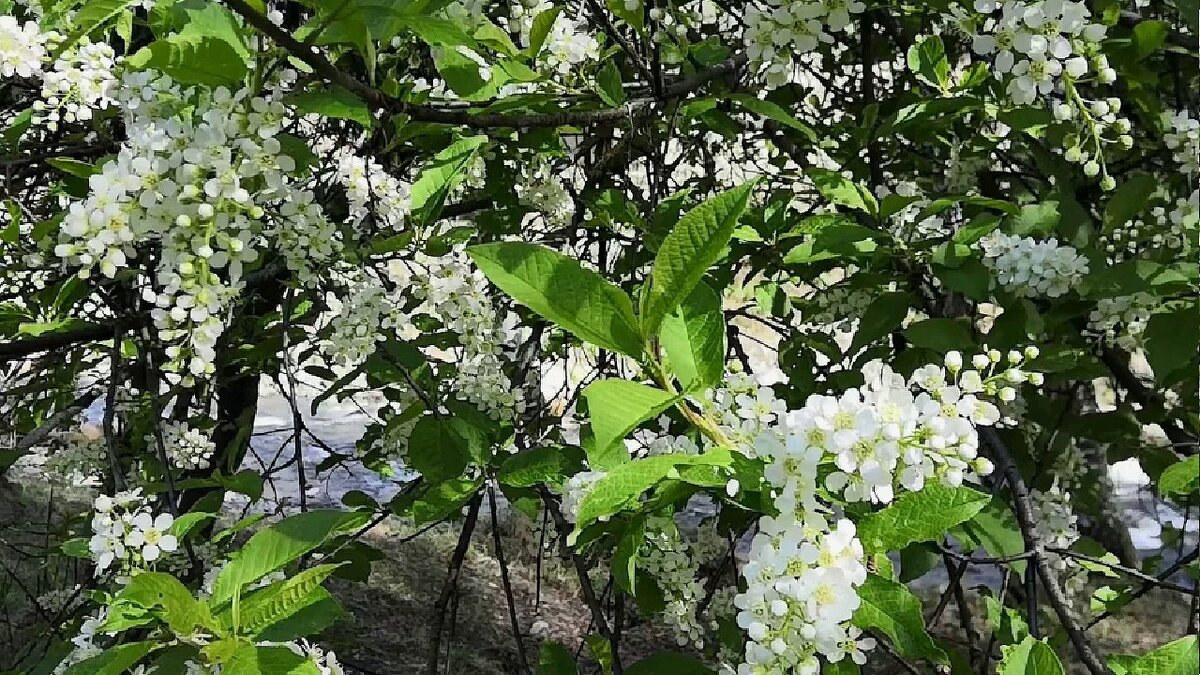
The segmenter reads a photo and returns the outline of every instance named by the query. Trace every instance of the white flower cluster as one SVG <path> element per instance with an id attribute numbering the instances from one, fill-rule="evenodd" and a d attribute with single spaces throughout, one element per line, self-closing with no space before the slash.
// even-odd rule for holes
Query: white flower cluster
<path id="1" fill-rule="evenodd" d="M 1009 369 L 998 368 L 1004 356 L 994 351 L 976 355 L 966 369 L 961 353 L 947 353 L 944 366 L 930 365 L 918 369 L 908 381 L 877 361 L 863 367 L 867 383 L 838 397 L 812 395 L 800 410 L 788 411 L 765 387 L 753 395 L 714 391 L 705 396 L 736 450 L 767 459 L 766 476 L 779 517 L 763 516 L 745 569 L 746 591 L 737 596 L 738 624 L 750 637 L 739 674 L 795 672 L 815 674 L 819 669 L 818 655 L 833 663 L 847 657 L 861 664 L 873 643 L 848 624 L 860 601 L 855 589 L 867 579 L 862 547 L 849 520 L 839 520 L 832 526 L 820 501 L 817 479 L 821 465 L 832 461 L 836 469 L 826 477 L 824 488 L 848 501 L 892 502 L 898 488 L 919 491 L 933 478 L 953 487 L 992 470 L 992 463 L 978 455 L 977 425 L 993 425 L 1001 420 L 1000 408 L 983 397 L 994 396 L 1005 402 L 1017 398 L 1013 384 L 1042 382 L 1041 374 L 1022 371 L 1018 364 L 1038 353 L 1032 349 L 1009 354 Z"/>
<path id="2" fill-rule="evenodd" d="M 93 533 L 89 543 L 89 548 L 96 566 L 96 576 L 100 575 L 116 562 L 123 573 L 153 563 L 165 553 L 172 553 L 178 549 L 177 537 L 169 532 L 175 518 L 165 512 L 154 517 L 140 489 L 122 491 L 113 496 L 101 495 L 94 500 L 94 512 L 91 524 Z"/>
<path id="3" fill-rule="evenodd" d="M 538 57 L 539 63 L 548 74 L 566 76 L 578 71 L 584 64 L 598 61 L 600 57 L 600 46 L 584 23 L 571 16 L 569 12 L 560 12 L 550 28 Z M 520 0 L 512 5 L 510 16 L 509 29 L 518 31 L 522 46 L 529 47 L 535 18 L 542 12 L 553 8 L 554 4 L 548 0 Z"/>
<path id="4" fill-rule="evenodd" d="M 889 217 L 889 227 L 895 236 L 910 243 L 949 234 L 949 230 L 943 218 L 938 215 L 929 215 L 917 221 L 922 212 L 930 203 L 917 184 L 910 181 L 897 181 L 894 191 L 882 185 L 876 191 L 877 198 L 881 201 L 892 194 L 905 198 L 911 198 L 912 202 Z"/>
<path id="5" fill-rule="evenodd" d="M 1131 351 L 1138 349 L 1149 321 L 1153 308 L 1160 304 L 1159 299 L 1148 293 L 1141 292 L 1133 294 L 1110 298 L 1098 299 L 1096 308 L 1089 313 L 1087 334 L 1094 336 L 1102 343 L 1116 346 Z"/>
<path id="6" fill-rule="evenodd" d="M 1063 75 L 1070 82 L 1086 76 L 1092 67 L 1101 83 L 1115 81 L 1115 74 L 1098 46 L 1107 31 L 1103 24 L 1089 22 L 1090 12 L 1085 3 L 1067 0 L 974 0 L 973 14 L 956 5 L 951 8 L 951 20 L 971 38 L 974 52 L 983 56 L 992 55 L 996 74 L 1010 76 L 1006 91 L 1017 104 L 1031 104 L 1040 96 L 1052 93 Z"/>
<path id="7" fill-rule="evenodd" d="M 455 360 L 457 371 L 453 386 L 458 397 L 475 405 L 494 419 L 509 420 L 525 411 L 524 387 L 515 382 L 504 372 L 506 347 L 515 344 L 519 333 L 515 315 L 502 316 L 493 305 L 485 276 L 473 266 L 463 247 L 459 246 L 444 256 L 436 257 L 418 254 L 413 261 L 394 261 L 389 268 L 389 276 L 399 287 L 409 289 L 412 294 L 424 302 L 413 313 L 426 313 L 439 319 L 447 329 L 457 334 L 462 346 L 459 358 Z"/>
<path id="8" fill-rule="evenodd" d="M 273 98 L 253 97 L 245 90 L 183 88 L 165 76 L 145 72 L 124 74 L 117 98 L 125 116 L 127 139 L 117 156 L 89 178 L 89 196 L 71 204 L 60 227 L 60 242 L 54 252 L 86 278 L 96 269 L 109 278 L 131 265 L 139 246 L 155 240 L 162 246 L 154 276 L 143 287 L 143 298 L 154 306 L 152 314 L 161 339 L 168 343 L 166 370 L 179 374 L 184 385 L 213 372 L 216 341 L 224 329 L 223 315 L 242 283 L 244 265 L 259 259 L 259 249 L 271 243 L 280 250 L 298 282 L 311 283 L 316 278 L 313 270 L 341 249 L 337 231 L 308 191 L 298 189 L 288 181 L 296 163 L 285 153 L 276 137 L 288 116 L 283 104 Z"/>
<path id="9" fill-rule="evenodd" d="M 104 42 L 93 43 L 83 36 L 79 41 L 56 59 L 49 70 L 43 75 L 41 96 L 43 100 L 35 101 L 33 105 L 35 124 L 45 124 L 49 130 L 56 130 L 60 121 L 68 123 L 91 120 L 94 110 L 103 110 L 115 103 L 115 91 L 119 82 L 113 70 L 119 60 L 111 46 Z M 47 37 L 47 46 L 53 47 L 65 38 L 52 32 Z"/>
<path id="10" fill-rule="evenodd" d="M 793 81 L 799 64 L 798 57 L 813 51 L 822 43 L 831 43 L 833 39 L 826 30 L 837 32 L 845 30 L 851 23 L 851 15 L 861 13 L 867 6 L 859 0 L 768 0 L 761 8 L 756 5 L 747 6 L 745 15 L 746 29 L 743 37 L 753 71 L 761 73 L 768 88 L 775 88 Z"/>
<path id="11" fill-rule="evenodd" d="M 167 422 L 162 425 L 161 431 L 165 454 L 171 466 L 185 470 L 205 469 L 209 467 L 211 458 L 216 450 L 216 446 L 202 431 L 192 428 L 185 422 Z M 146 435 L 146 442 L 152 445 L 156 442 L 153 435 Z"/>
<path id="12" fill-rule="evenodd" d="M 759 531 L 751 542 L 750 558 L 742 572 L 747 588 L 734 598 L 738 624 L 748 635 L 743 663 L 738 666 L 738 675 L 755 675 L 790 672 L 806 675 L 816 675 L 820 669 L 818 654 L 830 662 L 838 662 L 849 656 L 855 663 L 863 664 L 866 660 L 864 652 L 875 647 L 874 639 L 861 637 L 860 631 L 848 624 L 862 600 L 855 589 L 867 579 L 863 549 L 852 522 L 841 518 L 831 529 L 824 517 L 814 509 L 797 521 L 790 512 L 776 518 L 765 516 L 759 520 Z"/>
<path id="13" fill-rule="evenodd" d="M 1055 237 L 1044 241 L 994 231 L 979 241 L 983 251 L 983 262 L 994 274 L 991 285 L 1002 287 L 1020 297 L 1059 297 L 1070 291 L 1089 271 L 1088 260 L 1070 245 L 1061 245 Z"/>
<path id="14" fill-rule="evenodd" d="M 704 629 L 696 614 L 699 605 L 704 596 L 704 585 L 698 578 L 698 567 L 700 560 L 687 541 L 682 538 L 674 521 L 667 516 L 655 516 L 647 520 L 645 538 L 638 550 L 638 567 L 653 577 L 664 598 L 666 605 L 662 613 L 664 621 L 671 627 L 680 646 L 694 645 L 698 648 L 704 648 Z"/>
<path id="15" fill-rule="evenodd" d="M 522 165 L 522 175 L 514 187 L 520 203 L 542 214 L 550 227 L 560 227 L 569 223 L 575 212 L 574 200 L 566 189 L 561 175 L 550 162 L 540 158 Z"/>
<path id="16" fill-rule="evenodd" d="M 576 523 L 580 506 L 597 482 L 604 478 L 608 474 L 603 471 L 583 471 L 570 477 L 563 486 L 561 498 L 561 507 L 564 518 L 569 522 Z"/>
<path id="17" fill-rule="evenodd" d="M 16 77 L 29 78 L 39 74 L 46 54 L 45 44 L 46 38 L 41 32 L 38 24 L 33 21 L 19 22 L 16 17 L 8 15 L 0 15 L 0 75 L 7 79 Z"/>
<path id="18" fill-rule="evenodd" d="M 878 295 L 878 289 L 868 288 L 853 288 L 846 284 L 839 284 L 817 291 L 806 303 L 804 307 L 794 312 L 791 323 L 795 326 L 814 326 L 818 327 L 831 326 L 844 333 L 852 332 L 855 324 Z"/>
<path id="19" fill-rule="evenodd" d="M 330 292 L 328 299 L 332 308 L 326 320 L 330 335 L 320 343 L 321 352 L 342 365 L 355 367 L 363 363 L 376 347 L 376 343 L 387 338 L 387 332 L 408 324 L 408 317 L 404 315 L 388 295 L 381 282 L 371 279 L 361 268 L 334 269 L 330 274 L 335 277 L 341 290 L 336 296 Z"/>
<path id="20" fill-rule="evenodd" d="M 43 466 L 46 475 L 54 481 L 78 485 L 100 485 L 100 478 L 107 469 L 107 455 L 103 431 L 95 425 L 85 424 L 76 429 L 59 431 L 53 434 L 48 456 Z"/>
<path id="21" fill-rule="evenodd" d="M 1030 495 L 1033 514 L 1034 530 L 1046 547 L 1068 549 L 1081 537 L 1077 525 L 1078 517 L 1074 514 L 1071 502 L 1071 493 L 1061 487 L 1056 477 L 1053 483 L 1046 491 L 1032 490 Z M 1074 560 L 1049 550 L 1046 554 L 1047 560 L 1067 585 L 1068 595 L 1074 595 L 1086 581 L 1086 571 L 1080 569 Z"/>
<path id="22" fill-rule="evenodd" d="M 1181 171 L 1193 179 L 1200 173 L 1200 120 L 1191 118 L 1187 110 L 1183 110 L 1174 114 L 1168 113 L 1163 113 L 1163 123 L 1168 129 L 1164 136 L 1164 142 L 1169 149 L 1173 151 L 1175 160 Z"/>
<path id="23" fill-rule="evenodd" d="M 1133 146 L 1129 120 L 1116 117 L 1121 101 L 1112 98 L 1086 101 L 1079 92 L 1075 84 L 1093 75 L 1099 83 L 1111 84 L 1117 77 L 1101 48 L 1106 32 L 1105 25 L 1089 21 L 1092 15 L 1085 2 L 1069 0 L 975 0 L 972 12 L 953 4 L 947 19 L 972 40 L 972 49 L 976 54 L 992 57 L 994 75 L 1006 83 L 1006 94 L 1017 105 L 1037 104 L 1051 109 L 1059 122 L 1076 121 L 1081 127 L 1065 137 L 1063 144 L 1065 159 L 1082 165 L 1086 176 L 1101 176 L 1101 188 L 1112 190 L 1116 182 L 1107 172 L 1104 161 L 1104 145 L 1116 143 L 1126 150 Z"/>
<path id="24" fill-rule="evenodd" d="M 373 159 L 360 157 L 347 149 L 338 154 L 336 175 L 339 182 L 346 190 L 352 223 L 358 228 L 368 217 L 383 228 L 397 230 L 402 228 L 410 211 L 410 185 L 397 179 L 388 173 Z"/>
<path id="25" fill-rule="evenodd" d="M 60 675 L 75 665 L 102 653 L 104 648 L 96 644 L 96 638 L 103 635 L 99 629 L 107 622 L 108 614 L 108 607 L 102 607 L 94 614 L 89 616 L 81 623 L 79 631 L 71 640 L 72 649 L 56 667 L 53 671 L 54 675 Z"/>

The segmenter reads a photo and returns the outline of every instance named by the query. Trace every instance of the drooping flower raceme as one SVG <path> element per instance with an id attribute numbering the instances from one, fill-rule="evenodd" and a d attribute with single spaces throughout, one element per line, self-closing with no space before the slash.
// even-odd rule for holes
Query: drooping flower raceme
<path id="1" fill-rule="evenodd" d="M 1140 346 L 1153 309 L 1160 304 L 1160 300 L 1149 293 L 1141 292 L 1112 298 L 1102 298 L 1098 300 L 1096 308 L 1089 314 L 1087 332 L 1106 344 L 1114 345 L 1129 351 L 1137 350 Z"/>
<path id="2" fill-rule="evenodd" d="M 813 51 L 823 44 L 834 41 L 827 31 L 838 32 L 846 29 L 851 21 L 851 15 L 862 12 L 867 5 L 857 0 L 770 0 L 761 8 L 756 5 L 748 6 L 745 13 L 746 29 L 744 39 L 752 68 L 762 74 L 767 87 L 775 88 L 794 80 L 799 57 Z"/>
<path id="3" fill-rule="evenodd" d="M 1020 297 L 1060 297 L 1072 289 L 1089 270 L 1087 259 L 1071 246 L 1062 244 L 1053 238 L 1041 242 L 1033 238 L 994 232 L 980 240 L 983 254 L 983 263 L 994 272 L 993 283 Z"/>

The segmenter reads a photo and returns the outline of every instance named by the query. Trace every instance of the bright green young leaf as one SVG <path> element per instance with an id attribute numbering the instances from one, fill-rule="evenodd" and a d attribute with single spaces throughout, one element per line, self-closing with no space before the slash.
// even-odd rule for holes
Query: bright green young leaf
<path id="1" fill-rule="evenodd" d="M 411 189 L 410 198 L 411 212 L 415 221 L 419 223 L 428 223 L 435 220 L 442 207 L 447 194 L 461 182 L 464 176 L 464 168 L 487 143 L 487 137 L 481 135 L 460 139 L 436 154 L 424 167 Z"/>
<path id="2" fill-rule="evenodd" d="M 923 659 L 942 664 L 948 663 L 948 658 L 944 651 L 937 646 L 926 631 L 920 601 L 902 584 L 874 574 L 869 574 L 867 580 L 858 590 L 862 603 L 853 618 L 853 624 L 863 629 L 875 628 L 888 636 L 899 654 L 909 659 Z"/>
<path id="3" fill-rule="evenodd" d="M 994 597 L 988 594 L 985 598 L 988 622 L 993 634 L 997 636 L 1000 645 L 1011 645 L 1021 643 L 1029 636 L 1029 628 L 1027 622 L 1020 612 L 1009 607 L 1004 606 Z"/>
<path id="4" fill-rule="evenodd" d="M 940 89 L 945 89 L 949 83 L 950 66 L 947 60 L 944 46 L 940 37 L 935 35 L 921 39 L 919 43 L 910 47 L 907 53 L 908 68 L 929 84 Z"/>
<path id="5" fill-rule="evenodd" d="M 169 574 L 158 572 L 145 572 L 133 577 L 117 596 L 116 605 L 128 603 L 149 610 L 157 610 L 162 619 L 176 634 L 189 635 L 199 632 L 210 632 L 216 627 L 216 623 L 206 604 L 198 599 L 178 580 Z"/>
<path id="6" fill-rule="evenodd" d="M 462 46 L 474 49 L 478 47 L 475 40 L 464 32 L 458 24 L 448 19 L 424 15 L 406 15 L 397 18 L 397 25 L 410 31 L 427 44 L 434 47 L 448 47 L 452 48 Z"/>
<path id="7" fill-rule="evenodd" d="M 1065 675 L 1064 669 L 1053 649 L 1046 643 L 1033 637 L 1029 636 L 1017 645 L 1002 647 L 1003 658 L 997 669 L 997 675 Z"/>
<path id="8" fill-rule="evenodd" d="M 582 393 L 587 402 L 592 432 L 594 436 L 593 447 L 588 453 L 589 463 L 593 469 L 605 470 L 628 461 L 629 454 L 622 441 L 640 424 L 659 415 L 675 403 L 680 398 L 663 390 L 642 384 L 620 379 L 606 379 L 593 382 Z"/>
<path id="9" fill-rule="evenodd" d="M 662 321 L 679 306 L 692 291 L 710 267 L 718 260 L 730 239 L 739 219 L 747 207 L 753 183 L 748 183 L 711 198 L 684 215 L 663 241 L 655 258 L 649 290 L 643 297 L 642 310 L 642 325 L 646 336 L 655 335 Z"/>
<path id="10" fill-rule="evenodd" d="M 492 95 L 496 88 L 489 79 L 484 78 L 481 65 L 475 60 L 450 47 L 437 47 L 432 50 L 436 69 L 451 90 L 461 98 L 468 101 L 485 99 Z"/>
<path id="11" fill-rule="evenodd" d="M 323 599 L 321 583 L 340 566 L 336 564 L 322 564 L 308 569 L 256 591 L 241 600 L 237 615 L 237 626 L 233 625 L 234 615 L 232 607 L 223 612 L 220 617 L 225 624 L 234 627 L 239 635 L 256 637 L 267 628 L 287 619 L 305 607 Z"/>
<path id="12" fill-rule="evenodd" d="M 905 492 L 890 505 L 863 518 L 858 525 L 858 535 L 867 552 L 886 552 L 897 551 L 913 543 L 937 540 L 951 528 L 972 518 L 987 505 L 991 498 L 986 494 L 964 486 L 955 488 L 945 486 L 938 482 L 929 482 L 920 492 Z"/>
<path id="13" fill-rule="evenodd" d="M 136 69 L 152 69 L 161 71 L 182 84 L 225 85 L 230 86 L 241 85 L 248 71 L 245 61 L 233 46 L 224 40 L 208 36 L 170 36 L 154 42 L 130 56 L 126 62 L 129 67 Z"/>
<path id="14" fill-rule="evenodd" d="M 1159 494 L 1165 497 L 1177 495 L 1185 495 L 1194 494 L 1200 491 L 1200 455 L 1192 455 L 1166 468 L 1159 477 L 1157 486 Z"/>
<path id="15" fill-rule="evenodd" d="M 699 465 L 728 466 L 732 461 L 729 451 L 721 449 L 698 455 L 656 455 L 621 464 L 608 471 L 607 475 L 598 481 L 582 502 L 576 521 L 576 529 L 571 538 L 597 519 L 611 515 L 636 503 L 639 496 L 662 481 L 678 466 Z"/>
<path id="16" fill-rule="evenodd" d="M 242 643 L 222 665 L 222 675 L 320 675 L 320 670 L 311 658 L 297 654 L 285 646 L 260 646 L 249 643 Z"/>
<path id="17" fill-rule="evenodd" d="M 529 44 L 525 51 L 528 58 L 536 58 L 545 42 L 553 26 L 562 10 L 561 6 L 556 5 L 542 11 L 535 17 L 530 31 Z"/>
<path id="18" fill-rule="evenodd" d="M 811 179 L 823 197 L 832 203 L 863 212 L 874 217 L 878 212 L 878 204 L 875 198 L 866 187 L 847 178 L 835 171 L 824 169 L 813 168 L 806 171 L 806 175 Z"/>
<path id="19" fill-rule="evenodd" d="M 178 36 L 183 38 L 202 37 L 206 36 L 216 38 L 230 44 L 243 59 L 249 59 L 252 55 L 246 44 L 237 19 L 230 10 L 218 3 L 209 2 L 205 0 L 185 0 L 176 4 L 173 9 L 177 14 L 181 15 Z"/>
<path id="20" fill-rule="evenodd" d="M 352 93 L 340 87 L 335 86 L 327 89 L 320 89 L 308 91 L 289 97 L 286 102 L 296 107 L 298 113 L 316 113 L 327 117 L 352 120 L 368 129 L 372 128 L 374 119 L 367 104 Z"/>
<path id="21" fill-rule="evenodd" d="M 211 601 L 214 606 L 228 601 L 246 585 L 282 568 L 299 557 L 313 550 L 335 535 L 353 530 L 365 523 L 369 514 L 328 510 L 317 510 L 290 516 L 254 534 L 221 571 L 215 583 Z"/>
<path id="22" fill-rule="evenodd" d="M 642 343 L 630 299 L 622 290 L 571 258 L 548 248 L 522 242 L 502 242 L 469 247 L 468 253 L 490 281 L 515 300 L 587 342 L 637 358 L 642 354 Z"/>
<path id="23" fill-rule="evenodd" d="M 169 532 L 180 539 L 185 537 L 194 529 L 203 523 L 216 518 L 218 514 L 205 512 L 190 512 L 181 515 L 173 521 Z"/>
<path id="24" fill-rule="evenodd" d="M 1197 636 L 1189 635 L 1166 644 L 1140 656 L 1132 657 L 1120 657 L 1121 662 L 1119 666 L 1111 661 L 1110 665 L 1117 675 L 1194 675 L 1200 671 L 1200 647 Z"/>
<path id="25" fill-rule="evenodd" d="M 132 670 L 133 666 L 153 650 L 156 646 L 156 641 L 143 641 L 123 644 L 108 648 L 99 654 L 67 668 L 64 675 L 124 675 Z"/>
<path id="26" fill-rule="evenodd" d="M 723 376 L 727 346 L 726 324 L 720 295 L 702 281 L 693 290 L 676 311 L 665 318 L 660 330 L 660 341 L 666 356 L 666 362 L 670 370 L 681 381 L 686 391 L 696 391 L 716 385 Z"/>
<path id="27" fill-rule="evenodd" d="M 51 56 L 52 61 L 75 45 L 82 38 L 115 18 L 130 6 L 135 4 L 140 0 L 87 0 L 78 10 L 74 17 L 75 30 L 70 33 L 54 50 Z"/>

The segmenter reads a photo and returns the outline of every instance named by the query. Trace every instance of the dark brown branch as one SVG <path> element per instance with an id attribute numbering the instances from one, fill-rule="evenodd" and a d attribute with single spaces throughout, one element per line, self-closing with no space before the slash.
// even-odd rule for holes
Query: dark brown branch
<path id="1" fill-rule="evenodd" d="M 437 675 L 442 631 L 445 621 L 445 615 L 451 599 L 457 589 L 459 576 L 469 547 L 472 534 L 477 521 L 483 493 L 479 491 L 471 498 L 465 520 L 455 549 L 448 567 L 447 576 L 440 594 L 434 606 L 434 622 L 432 626 L 427 651 L 427 663 L 425 671 L 427 675 Z"/>
<path id="2" fill-rule="evenodd" d="M 502 585 L 506 598 L 511 627 L 518 654 L 521 670 L 526 673 L 531 673 L 519 621 L 516 611 L 515 602 L 509 577 L 508 568 L 504 554 L 499 528 L 499 522 L 494 488 L 489 486 L 488 495 L 492 527 L 493 542 L 497 559 L 500 569 Z"/>
<path id="3" fill-rule="evenodd" d="M 92 389 L 78 396 L 71 404 L 53 415 L 43 424 L 21 438 L 16 444 L 15 449 L 19 452 L 23 452 L 39 444 L 55 430 L 76 417 L 101 395 L 102 389 Z"/>
<path id="4" fill-rule="evenodd" d="M 991 452 L 998 468 L 1007 478 L 1011 490 L 1014 510 L 1027 550 L 1031 552 L 1030 564 L 1034 569 L 1058 618 L 1084 665 L 1092 675 L 1111 675 L 1111 672 L 1096 651 L 1074 613 L 1045 555 L 1045 546 L 1036 530 L 1035 519 L 1028 489 L 1021 475 L 1001 438 L 993 429 L 984 428 L 980 430 L 981 439 Z"/>

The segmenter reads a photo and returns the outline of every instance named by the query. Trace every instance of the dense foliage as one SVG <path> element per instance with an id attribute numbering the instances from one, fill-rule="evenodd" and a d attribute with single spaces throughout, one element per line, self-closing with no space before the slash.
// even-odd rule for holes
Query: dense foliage
<path id="1" fill-rule="evenodd" d="M 51 631 L 5 656 L 17 673 L 342 673 L 337 657 L 317 645 L 338 604 L 322 584 L 332 574 L 367 582 L 373 552 L 357 538 L 385 518 L 460 523 L 468 541 L 484 500 L 504 499 L 534 522 L 547 522 L 578 577 L 594 630 L 587 658 L 611 673 L 855 674 L 873 651 L 886 651 L 894 672 L 1063 674 L 1060 655 L 1089 673 L 1197 673 L 1196 622 L 1146 655 L 1103 654 L 1086 629 L 1155 585 L 1194 593 L 1174 578 L 1200 573 L 1195 550 L 1165 562 L 1137 559 L 1112 504 L 1107 465 L 1136 457 L 1162 499 L 1191 510 L 1200 498 L 1200 189 L 1196 2 L 1192 0 L 930 0 L 513 0 L 0 0 L 0 198 L 0 414 L 14 442 L 0 452 L 0 472 L 33 464 L 50 480 L 92 487 L 94 505 L 53 541 L 57 556 L 88 560 L 92 582 L 35 602 Z M 320 473 L 357 463 L 391 477 L 396 462 L 415 473 L 388 504 L 357 492 L 342 510 L 308 508 L 303 446 L 324 449 Z M 304 424 L 302 389 L 315 409 L 332 399 L 366 401 L 373 420 L 353 451 L 331 447 Z M 271 468 L 246 462 L 260 393 L 273 387 L 289 399 L 293 429 Z M 979 592 L 994 612 L 994 635 L 958 645 L 928 633 L 925 620 Z M 229 494 L 260 500 L 265 481 L 299 481 L 298 512 L 280 520 L 228 519 Z M 620 639 L 625 612 L 669 625 L 681 650 L 624 664 Z M 577 673 L 572 652 L 548 640 L 528 659 L 511 593 L 509 612 L 525 672 Z M 930 608 L 904 585 L 944 565 L 951 588 Z M 1002 570 L 1003 590 L 966 590 L 960 581 L 972 565 Z M 459 556 L 430 620 L 442 627 Z M 439 672 L 436 639 L 427 672 Z"/>

